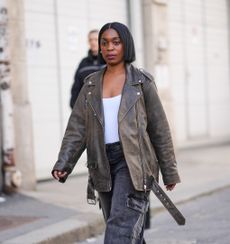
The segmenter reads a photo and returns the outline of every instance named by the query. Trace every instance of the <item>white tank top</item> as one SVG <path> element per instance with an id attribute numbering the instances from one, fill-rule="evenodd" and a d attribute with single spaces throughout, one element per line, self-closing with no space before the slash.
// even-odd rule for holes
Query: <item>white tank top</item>
<path id="1" fill-rule="evenodd" d="M 106 144 L 111 143 L 117 142 L 121 139 L 119 139 L 118 128 L 118 113 L 121 99 L 121 95 L 119 95 L 114 97 L 108 98 L 103 98 L 104 118 L 105 126 L 105 130 L 104 134 L 105 138 L 104 137 L 105 141 Z"/>

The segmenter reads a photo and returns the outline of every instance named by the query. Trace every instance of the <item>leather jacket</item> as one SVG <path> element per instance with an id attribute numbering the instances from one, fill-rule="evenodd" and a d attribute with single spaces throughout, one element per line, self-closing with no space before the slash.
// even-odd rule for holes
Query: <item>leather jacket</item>
<path id="1" fill-rule="evenodd" d="M 144 71 L 136 68 L 130 64 L 126 64 L 126 81 L 123 88 L 121 102 L 118 115 L 118 121 L 119 137 L 130 173 L 133 184 L 136 190 L 141 191 L 150 190 L 152 176 L 158 179 L 159 168 L 160 168 L 164 184 L 172 184 L 180 182 L 174 152 L 169 126 L 161 103 L 159 98 L 155 84 L 151 75 Z M 53 170 L 65 171 L 70 174 L 79 158 L 85 149 L 87 149 L 87 165 L 94 189 L 100 192 L 106 192 L 110 191 L 112 186 L 109 163 L 106 155 L 104 139 L 104 122 L 102 98 L 102 84 L 103 76 L 105 68 L 88 76 L 81 91 L 72 111 L 62 143 L 58 158 Z"/>

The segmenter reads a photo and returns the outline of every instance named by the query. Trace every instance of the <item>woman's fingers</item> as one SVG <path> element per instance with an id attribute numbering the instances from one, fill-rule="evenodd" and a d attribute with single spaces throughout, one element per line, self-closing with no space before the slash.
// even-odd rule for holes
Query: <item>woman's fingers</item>
<path id="1" fill-rule="evenodd" d="M 168 184 L 170 185 L 166 185 L 166 189 L 170 191 L 174 189 L 176 185 L 177 184 Z"/>
<path id="2" fill-rule="evenodd" d="M 67 174 L 67 172 L 63 171 L 65 172 L 56 170 L 54 172 L 53 170 L 53 175 L 56 180 L 60 180 L 60 178 L 62 178 L 66 176 Z"/>
<path id="3" fill-rule="evenodd" d="M 59 175 L 57 170 L 56 170 L 54 171 L 53 172 L 53 177 L 57 180 L 59 180 Z"/>
<path id="4" fill-rule="evenodd" d="M 58 174 L 59 178 L 62 178 L 66 176 L 67 174 L 67 172 L 63 171 L 65 172 L 59 171 Z"/>

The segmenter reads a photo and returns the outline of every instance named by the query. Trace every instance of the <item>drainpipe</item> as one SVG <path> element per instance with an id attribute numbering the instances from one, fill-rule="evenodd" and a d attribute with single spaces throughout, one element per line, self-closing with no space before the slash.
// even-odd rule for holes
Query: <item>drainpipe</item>
<path id="1" fill-rule="evenodd" d="M 140 0 L 129 0 L 127 1 L 128 9 L 128 24 L 130 28 L 134 41 L 135 45 L 136 57 L 135 65 L 139 68 L 143 68 L 144 67 L 143 48 L 143 32 L 142 9 L 142 1 Z"/>

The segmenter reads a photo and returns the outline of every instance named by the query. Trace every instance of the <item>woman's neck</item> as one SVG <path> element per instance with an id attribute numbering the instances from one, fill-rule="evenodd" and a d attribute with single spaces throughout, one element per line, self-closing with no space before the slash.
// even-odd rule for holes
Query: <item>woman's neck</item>
<path id="1" fill-rule="evenodd" d="M 112 74 L 117 74 L 124 73 L 125 71 L 125 63 L 121 62 L 123 63 L 118 64 L 113 66 L 114 65 L 107 65 L 107 67 L 106 72 Z"/>

